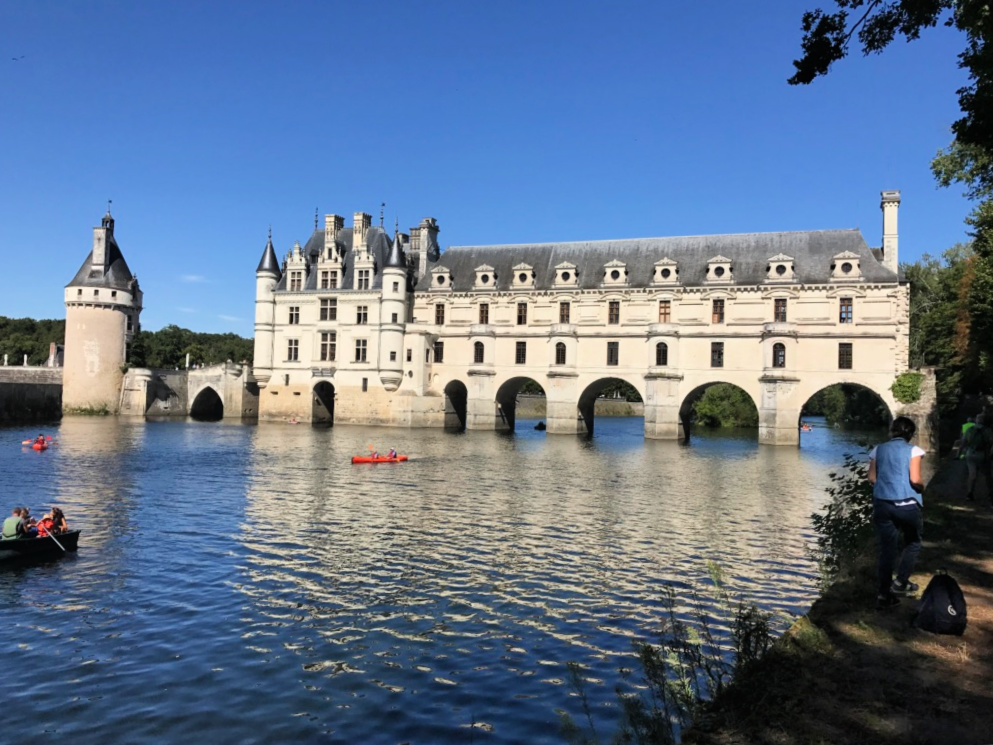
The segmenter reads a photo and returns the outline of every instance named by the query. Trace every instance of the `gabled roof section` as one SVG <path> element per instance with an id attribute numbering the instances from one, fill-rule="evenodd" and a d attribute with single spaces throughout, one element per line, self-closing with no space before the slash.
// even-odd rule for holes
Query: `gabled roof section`
<path id="1" fill-rule="evenodd" d="M 681 286 L 704 286 L 708 263 L 715 257 L 727 257 L 735 266 L 735 285 L 760 285 L 765 283 L 770 255 L 783 254 L 794 257 L 795 279 L 801 283 L 829 282 L 831 275 L 831 262 L 837 254 L 848 250 L 861 258 L 862 277 L 867 281 L 897 282 L 897 275 L 884 267 L 874 257 L 858 229 L 647 238 L 560 243 L 482 246 L 454 246 L 442 253 L 437 266 L 450 269 L 454 278 L 453 291 L 472 291 L 476 267 L 485 263 L 494 267 L 498 278 L 496 290 L 509 290 L 514 276 L 512 267 L 523 262 L 530 265 L 535 273 L 535 290 L 550 289 L 554 286 L 555 267 L 566 260 L 575 264 L 580 278 L 580 288 L 599 289 L 604 267 L 613 260 L 623 261 L 628 270 L 628 288 L 651 287 L 656 263 L 665 258 L 678 262 Z"/>

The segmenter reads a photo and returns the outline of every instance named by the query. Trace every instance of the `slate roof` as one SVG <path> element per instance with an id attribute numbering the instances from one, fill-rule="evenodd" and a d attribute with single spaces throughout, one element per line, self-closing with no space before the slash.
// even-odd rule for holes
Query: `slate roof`
<path id="1" fill-rule="evenodd" d="M 757 285 L 766 283 L 769 259 L 779 253 L 794 257 L 795 276 L 799 283 L 821 283 L 830 281 L 832 257 L 847 250 L 859 256 L 862 275 L 868 282 L 897 282 L 898 276 L 879 263 L 858 229 L 836 230 L 712 235 L 537 244 L 449 247 L 430 269 L 447 268 L 452 274 L 452 291 L 470 291 L 474 288 L 476 267 L 487 264 L 494 268 L 497 276 L 496 290 L 511 290 L 514 265 L 525 263 L 534 267 L 536 291 L 551 289 L 555 274 L 554 267 L 563 262 L 576 264 L 580 289 L 600 288 L 603 281 L 604 265 L 614 260 L 623 261 L 628 272 L 627 287 L 651 287 L 656 262 L 668 257 L 678 263 L 680 286 L 704 286 L 708 260 L 721 254 L 732 261 L 734 285 Z"/>
<path id="2" fill-rule="evenodd" d="M 379 226 L 371 226 L 367 232 L 367 246 L 374 259 L 376 269 L 369 289 L 378 289 L 382 287 L 382 278 L 381 273 L 392 248 L 392 242 L 384 229 Z M 336 244 L 343 255 L 345 266 L 344 276 L 339 280 L 339 290 L 343 289 L 347 290 L 354 287 L 354 259 L 352 255 L 353 237 L 353 228 L 344 228 L 338 232 Z M 307 258 L 311 267 L 315 267 L 323 250 L 325 236 L 323 228 L 316 228 L 301 251 Z M 317 289 L 317 272 L 310 267 L 303 287 L 304 291 Z M 288 280 L 284 273 L 274 290 L 286 290 Z"/>
<path id="3" fill-rule="evenodd" d="M 105 273 L 92 267 L 92 248 L 86 259 L 72 280 L 65 287 L 75 286 L 116 289 L 130 292 L 133 276 L 111 232 L 107 234 L 108 269 Z"/>
<path id="4" fill-rule="evenodd" d="M 280 266 L 272 243 L 271 235 L 270 235 L 262 257 L 256 271 L 261 272 L 265 271 L 274 273 L 277 277 L 281 276 Z"/>

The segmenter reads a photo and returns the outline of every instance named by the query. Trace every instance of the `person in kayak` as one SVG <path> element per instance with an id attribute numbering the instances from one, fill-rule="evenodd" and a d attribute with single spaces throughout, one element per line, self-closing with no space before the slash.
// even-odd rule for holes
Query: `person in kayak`
<path id="1" fill-rule="evenodd" d="M 397 456 L 397 451 L 395 447 L 391 447 L 389 451 L 388 456 L 390 459 L 395 459 Z"/>

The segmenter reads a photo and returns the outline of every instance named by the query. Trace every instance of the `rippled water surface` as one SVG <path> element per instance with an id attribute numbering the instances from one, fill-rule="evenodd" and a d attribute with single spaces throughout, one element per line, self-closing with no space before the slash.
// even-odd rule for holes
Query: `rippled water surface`
<path id="1" fill-rule="evenodd" d="M 582 708 L 567 683 L 567 662 L 585 665 L 591 704 L 602 736 L 616 725 L 619 669 L 633 667 L 632 640 L 654 635 L 664 582 L 691 583 L 706 576 L 706 560 L 716 559 L 743 598 L 785 614 L 803 612 L 816 594 L 816 569 L 805 556 L 811 539 L 809 514 L 823 503 L 827 475 L 854 446 L 851 436 L 821 427 L 804 436 L 802 449 L 757 446 L 753 433 L 740 437 L 695 436 L 692 446 L 643 440 L 640 419 L 599 419 L 593 441 L 536 432 L 523 421 L 516 436 L 349 427 L 262 426 L 192 423 L 124 423 L 109 419 L 69 419 L 51 431 L 60 443 L 47 452 L 23 451 L 18 442 L 35 431 L 0 429 L 0 479 L 6 509 L 21 502 L 40 515 L 53 503 L 63 506 L 73 527 L 83 528 L 78 554 L 42 563 L 0 565 L 8 672 L 0 678 L 4 742 L 12 731 L 40 742 L 182 742 L 186 737 L 216 743 L 291 742 L 380 743 L 559 743 L 558 710 L 582 720 Z M 353 466 L 348 459 L 372 446 L 411 454 L 403 465 Z"/>

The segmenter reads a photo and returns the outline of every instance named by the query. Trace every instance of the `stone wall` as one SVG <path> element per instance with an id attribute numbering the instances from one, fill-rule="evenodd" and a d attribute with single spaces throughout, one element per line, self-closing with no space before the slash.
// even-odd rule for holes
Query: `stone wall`
<path id="1" fill-rule="evenodd" d="M 23 422 L 50 421 L 61 417 L 62 393 L 62 369 L 46 367 L 0 367 L 0 422 L 6 423 Z"/>
<path id="2" fill-rule="evenodd" d="M 898 404 L 896 411 L 896 416 L 906 416 L 912 419 L 917 426 L 917 434 L 914 442 L 931 454 L 935 454 L 931 459 L 925 459 L 925 463 L 936 465 L 941 446 L 935 372 L 934 368 L 928 367 L 915 371 L 924 374 L 919 400 L 911 404 Z"/>

